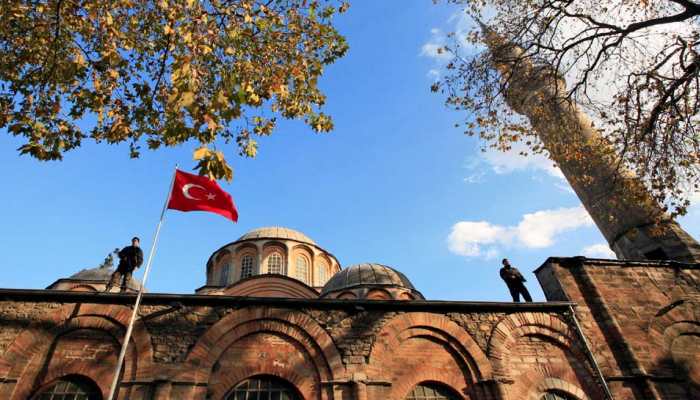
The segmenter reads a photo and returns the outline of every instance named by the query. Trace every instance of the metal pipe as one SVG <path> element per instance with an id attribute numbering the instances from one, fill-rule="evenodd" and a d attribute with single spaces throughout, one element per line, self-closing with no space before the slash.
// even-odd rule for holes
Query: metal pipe
<path id="1" fill-rule="evenodd" d="M 603 374 L 596 360 L 591 348 L 585 335 L 584 334 L 576 316 L 572 305 L 569 305 L 569 313 L 574 323 L 574 326 L 578 334 L 584 345 L 584 347 L 591 363 L 593 365 L 594 369 L 600 380 L 607 398 L 609 400 L 615 400 L 611 392 Z"/>

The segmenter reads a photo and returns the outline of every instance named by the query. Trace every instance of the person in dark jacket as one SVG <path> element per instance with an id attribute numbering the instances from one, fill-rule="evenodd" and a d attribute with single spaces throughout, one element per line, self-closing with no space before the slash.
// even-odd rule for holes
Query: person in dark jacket
<path id="1" fill-rule="evenodd" d="M 106 287 L 105 291 L 109 292 L 115 284 L 119 283 L 121 277 L 120 291 L 125 292 L 131 280 L 132 272 L 143 264 L 143 253 L 139 246 L 140 242 L 139 237 L 133 237 L 131 246 L 124 247 L 119 253 L 118 251 L 119 263 L 116 270 L 112 273 L 111 278 Z"/>
<path id="2" fill-rule="evenodd" d="M 511 266 L 508 260 L 504 258 L 502 261 L 503 266 L 500 270 L 500 275 L 508 287 L 514 302 L 520 302 L 520 293 L 526 302 L 532 302 L 532 299 L 527 289 L 524 284 L 526 280 L 518 270 L 517 268 Z"/>

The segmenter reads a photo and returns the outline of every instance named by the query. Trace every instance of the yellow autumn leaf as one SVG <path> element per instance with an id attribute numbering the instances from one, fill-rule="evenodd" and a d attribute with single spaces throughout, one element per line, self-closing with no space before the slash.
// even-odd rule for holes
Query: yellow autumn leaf
<path id="1" fill-rule="evenodd" d="M 193 152 L 193 159 L 195 160 L 199 160 L 205 158 L 210 152 L 210 151 L 206 146 L 202 146 L 197 149 Z"/>
<path id="2" fill-rule="evenodd" d="M 189 107 L 194 101 L 194 93 L 190 91 L 188 91 L 182 93 L 178 102 L 178 107 Z"/>

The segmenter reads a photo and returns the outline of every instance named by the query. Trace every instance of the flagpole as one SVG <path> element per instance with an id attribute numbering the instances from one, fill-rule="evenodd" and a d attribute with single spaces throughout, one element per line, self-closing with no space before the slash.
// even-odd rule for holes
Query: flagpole
<path id="1" fill-rule="evenodd" d="M 115 369 L 114 375 L 107 400 L 113 400 L 119 383 L 119 377 L 135 322 L 143 295 L 143 290 L 145 286 L 158 240 L 160 231 L 162 226 L 167 208 L 172 192 L 177 171 L 178 166 L 176 163 L 173 175 L 166 198 L 155 233 L 147 262 L 141 284 L 139 288 L 133 310 L 125 335 Z"/>

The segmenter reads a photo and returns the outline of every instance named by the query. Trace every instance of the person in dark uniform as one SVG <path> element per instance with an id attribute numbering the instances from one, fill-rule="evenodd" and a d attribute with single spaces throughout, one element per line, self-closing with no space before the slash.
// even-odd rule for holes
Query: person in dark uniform
<path id="1" fill-rule="evenodd" d="M 116 270 L 112 273 L 111 278 L 104 291 L 109 292 L 113 286 L 119 282 L 121 277 L 121 283 L 120 288 L 122 293 L 126 290 L 131 280 L 132 272 L 143 264 L 143 253 L 139 246 L 140 242 L 139 237 L 133 237 L 131 246 L 124 247 L 121 251 L 118 252 L 119 262 Z"/>
<path id="2" fill-rule="evenodd" d="M 517 268 L 511 266 L 508 260 L 504 258 L 502 261 L 503 266 L 500 270 L 500 275 L 508 287 L 514 302 L 520 302 L 520 293 L 526 302 L 532 302 L 532 299 L 527 289 L 524 284 L 526 280 L 518 270 Z"/>

